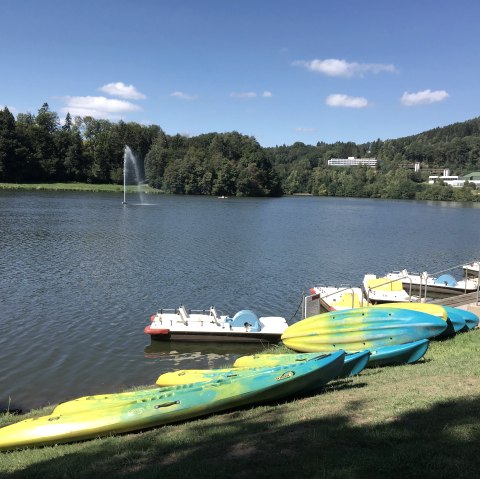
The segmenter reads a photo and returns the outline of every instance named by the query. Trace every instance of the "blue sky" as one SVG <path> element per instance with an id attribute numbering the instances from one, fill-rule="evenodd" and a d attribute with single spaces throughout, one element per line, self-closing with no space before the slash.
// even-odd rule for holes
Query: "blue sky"
<path id="1" fill-rule="evenodd" d="M 235 131 L 256 137 L 262 146 L 289 145 L 297 141 L 312 145 L 318 142 L 353 141 L 358 143 L 405 136 L 479 116 L 480 102 L 480 44 L 479 35 L 480 3 L 476 0 L 371 0 L 255 0 L 175 0 L 86 0 L 74 2 L 69 0 L 0 0 L 0 106 L 7 106 L 14 113 L 36 112 L 46 101 L 62 120 L 68 110 L 71 114 L 160 125 L 168 134 L 196 135 L 211 132 Z"/>

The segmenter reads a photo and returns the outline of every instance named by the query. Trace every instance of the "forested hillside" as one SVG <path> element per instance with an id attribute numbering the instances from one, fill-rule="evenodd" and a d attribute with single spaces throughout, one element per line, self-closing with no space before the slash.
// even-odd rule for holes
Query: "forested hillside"
<path id="1" fill-rule="evenodd" d="M 144 180 L 154 187 L 168 193 L 239 196 L 277 196 L 283 194 L 307 193 L 315 195 L 373 197 L 381 198 L 479 200 L 477 193 L 471 186 L 455 189 L 442 185 L 429 186 L 424 183 L 432 168 L 450 168 L 454 175 L 480 170 L 480 117 L 470 120 L 431 130 L 408 137 L 383 141 L 379 139 L 365 144 L 356 144 L 352 142 L 318 143 L 314 146 L 298 143 L 263 149 L 254 138 L 236 132 L 203 134 L 195 137 L 168 135 L 158 126 L 95 119 L 91 117 L 72 117 L 68 113 L 63 121 L 45 103 L 36 114 L 20 113 L 16 117 L 6 108 L 0 111 L 0 182 L 64 182 L 119 183 L 123 182 L 123 158 L 125 145 L 129 146 L 143 165 Z M 327 167 L 329 158 L 345 158 L 350 156 L 378 158 L 378 168 L 354 167 L 349 168 Z M 422 168 L 419 173 L 409 168 L 415 162 L 420 162 Z"/>

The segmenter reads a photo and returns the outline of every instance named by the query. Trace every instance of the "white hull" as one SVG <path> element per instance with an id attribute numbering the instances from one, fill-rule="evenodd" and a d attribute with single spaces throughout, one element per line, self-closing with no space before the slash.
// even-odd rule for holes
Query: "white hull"
<path id="1" fill-rule="evenodd" d="M 423 297 L 428 297 L 433 295 L 445 297 L 473 292 L 477 290 L 478 284 L 478 279 L 469 279 L 457 281 L 441 281 L 442 276 L 437 278 L 429 275 L 425 272 L 420 274 L 410 273 L 406 270 L 398 272 L 391 272 L 386 275 L 388 278 L 401 280 L 405 291 L 411 288 L 412 292 L 418 293 Z"/>

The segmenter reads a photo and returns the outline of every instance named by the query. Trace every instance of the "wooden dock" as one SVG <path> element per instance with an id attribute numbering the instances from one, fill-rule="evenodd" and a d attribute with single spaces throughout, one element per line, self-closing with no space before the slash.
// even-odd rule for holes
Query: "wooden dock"
<path id="1" fill-rule="evenodd" d="M 475 292 L 464 294 L 459 295 L 455 295 L 445 298 L 437 299 L 429 302 L 429 303 L 455 307 L 471 305 L 476 306 L 480 306 L 478 303 L 479 296 L 477 291 L 473 291 Z"/>

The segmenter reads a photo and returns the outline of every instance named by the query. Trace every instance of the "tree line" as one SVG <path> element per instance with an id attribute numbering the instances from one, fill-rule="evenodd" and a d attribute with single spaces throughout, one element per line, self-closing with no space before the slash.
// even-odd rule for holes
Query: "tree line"
<path id="1" fill-rule="evenodd" d="M 473 201 L 480 200 L 474 187 L 454 188 L 441 184 L 426 185 L 427 173 L 433 168 L 450 168 L 456 175 L 480 170 L 480 118 L 435 129 L 416 135 L 399 139 L 356 144 L 352 142 L 320 143 L 313 145 L 298 143 L 263 149 L 255 138 L 237 132 L 204 134 L 194 137 L 167 134 L 157 125 L 141 125 L 137 123 L 96 119 L 89 116 L 72 118 L 69 113 L 61 123 L 57 114 L 45 102 L 36 114 L 20 113 L 15 117 L 6 107 L 0 111 L 0 182 L 32 183 L 40 182 L 122 183 L 123 177 L 124 147 L 128 144 L 142 165 L 141 178 L 151 186 L 167 193 L 236 196 L 278 196 L 284 194 L 307 193 L 311 195 Z M 345 158 L 349 156 L 378 158 L 378 168 L 357 167 L 343 168 L 326 166 L 329 158 Z M 419 162 L 422 167 L 420 172 L 416 172 L 406 166 Z"/>

